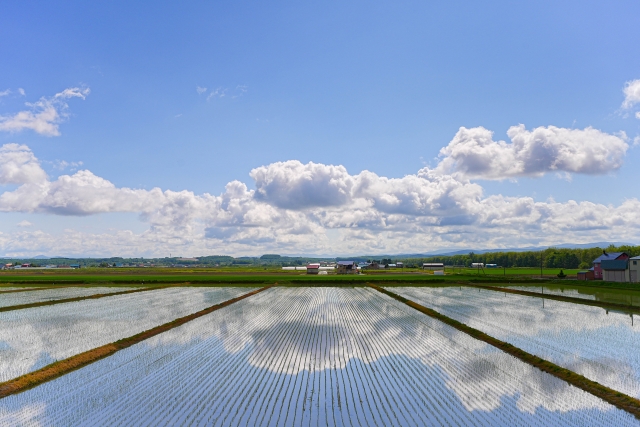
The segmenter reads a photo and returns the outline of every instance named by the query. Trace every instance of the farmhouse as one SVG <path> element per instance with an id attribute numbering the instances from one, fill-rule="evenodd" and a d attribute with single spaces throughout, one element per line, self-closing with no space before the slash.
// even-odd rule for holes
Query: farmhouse
<path id="1" fill-rule="evenodd" d="M 358 272 L 356 264 L 354 261 L 338 261 L 337 264 L 337 274 L 357 274 Z"/>
<path id="2" fill-rule="evenodd" d="M 307 274 L 318 274 L 320 270 L 320 264 L 318 263 L 310 263 L 312 264 L 308 264 L 306 268 Z"/>
<path id="3" fill-rule="evenodd" d="M 622 260 L 626 260 L 630 258 L 627 253 L 621 252 L 614 252 L 608 253 L 603 250 L 603 255 L 600 256 L 593 261 L 594 280 L 601 280 L 604 278 L 603 276 L 602 261 Z M 611 264 L 612 270 L 614 265 L 616 265 L 616 268 L 619 267 L 617 264 Z"/>
<path id="4" fill-rule="evenodd" d="M 430 271 L 439 270 L 444 270 L 444 264 L 442 263 L 423 263 L 423 270 L 432 270 Z"/>

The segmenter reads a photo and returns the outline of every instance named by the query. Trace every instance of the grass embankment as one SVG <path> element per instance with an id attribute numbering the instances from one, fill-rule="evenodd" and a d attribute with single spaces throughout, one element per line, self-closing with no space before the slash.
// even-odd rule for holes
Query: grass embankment
<path id="1" fill-rule="evenodd" d="M 44 287 L 24 288 L 8 290 L 2 290 L 2 287 L 0 287 L 0 294 L 10 293 L 21 292 L 36 291 L 40 290 L 55 289 L 65 288 L 69 286 L 52 286 L 50 287 Z"/>
<path id="2" fill-rule="evenodd" d="M 555 294 L 546 294 L 537 292 L 533 292 L 521 290 L 511 289 L 507 287 L 498 287 L 483 285 L 470 284 L 466 286 L 489 290 L 497 292 L 515 294 L 533 297 L 572 303 L 573 304 L 577 304 L 600 307 L 605 309 L 620 310 L 630 313 L 640 314 L 640 307 L 632 305 L 584 299 L 582 298 L 569 297 Z"/>
<path id="3" fill-rule="evenodd" d="M 215 305 L 137 334 L 73 356 L 46 366 L 38 370 L 7 381 L 0 384 L 0 399 L 15 394 L 19 393 L 54 379 L 104 358 L 124 349 L 132 346 L 152 337 L 182 325 L 190 321 L 211 313 L 239 301 L 271 288 L 273 285 L 252 291 L 240 296 Z"/>
<path id="4" fill-rule="evenodd" d="M 138 289 L 109 293 L 98 294 L 62 299 L 45 301 L 11 306 L 0 307 L 0 312 L 10 311 L 24 309 L 38 307 L 80 301 L 90 299 L 97 299 L 101 298 L 147 291 L 165 288 L 173 286 L 157 286 L 153 287 L 145 287 Z"/>
<path id="5" fill-rule="evenodd" d="M 479 340 L 487 343 L 517 358 L 522 361 L 587 392 L 631 414 L 640 420 L 640 400 L 602 385 L 572 371 L 529 353 L 510 344 L 488 335 L 483 332 L 455 320 L 380 287 L 370 284 L 372 288 L 420 312 L 444 323 Z"/>

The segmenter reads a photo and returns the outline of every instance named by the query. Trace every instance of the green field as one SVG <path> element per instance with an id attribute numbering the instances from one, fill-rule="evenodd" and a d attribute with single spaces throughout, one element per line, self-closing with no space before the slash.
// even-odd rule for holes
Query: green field
<path id="1" fill-rule="evenodd" d="M 637 284 L 590 282 L 576 282 L 575 270 L 565 270 L 566 278 L 562 280 L 556 277 L 560 269 L 543 269 L 544 278 L 540 279 L 540 270 L 532 268 L 490 269 L 464 269 L 447 270 L 445 276 L 435 275 L 431 272 L 419 270 L 370 271 L 360 275 L 308 275 L 301 271 L 283 271 L 278 268 L 251 268 L 215 269 L 188 269 L 149 268 L 131 269 L 105 268 L 86 268 L 75 270 L 58 270 L 4 271 L 0 272 L 0 287 L 72 285 L 141 285 L 150 286 L 175 283 L 212 286 L 221 285 L 252 285 L 276 283 L 280 285 L 356 285 L 370 283 L 422 286 L 471 282 L 472 283 L 493 283 L 503 285 L 508 284 L 529 283 L 564 284 L 574 286 L 593 286 L 615 288 L 638 288 Z"/>

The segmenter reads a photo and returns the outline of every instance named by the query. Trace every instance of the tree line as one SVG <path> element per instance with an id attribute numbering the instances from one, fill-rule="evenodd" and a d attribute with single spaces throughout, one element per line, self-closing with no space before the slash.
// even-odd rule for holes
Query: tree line
<path id="1" fill-rule="evenodd" d="M 558 268 L 574 269 L 579 268 L 585 269 L 591 267 L 593 261 L 603 253 L 603 248 L 595 247 L 596 248 L 580 249 L 548 248 L 542 251 L 502 252 L 497 252 L 478 254 L 472 252 L 468 254 L 447 256 L 435 256 L 416 260 L 412 259 L 406 261 L 419 263 L 426 262 L 440 262 L 446 265 L 462 265 L 470 267 L 472 263 L 497 264 L 502 267 L 533 267 Z M 607 253 L 612 252 L 625 252 L 631 257 L 640 255 L 640 246 L 610 246 L 604 249 Z"/>

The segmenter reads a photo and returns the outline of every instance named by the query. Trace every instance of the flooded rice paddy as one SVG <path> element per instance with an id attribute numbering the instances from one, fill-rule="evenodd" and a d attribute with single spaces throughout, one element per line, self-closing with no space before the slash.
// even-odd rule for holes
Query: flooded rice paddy
<path id="1" fill-rule="evenodd" d="M 352 426 L 476 425 L 493 426 L 536 425 L 639 425 L 637 419 L 593 396 L 369 288 L 273 288 L 154 337 L 76 371 L 22 393 L 0 399 L 0 425 L 229 425 Z M 447 289 L 420 289 L 419 295 L 442 292 Z"/>
<path id="2" fill-rule="evenodd" d="M 113 296 L 94 300 L 89 300 L 4 312 L 0 312 L 0 382 L 34 371 L 54 362 L 135 334 L 248 292 L 249 288 L 168 288 L 137 293 Z M 76 292 L 73 288 L 55 290 L 61 295 Z M 43 291 L 28 292 L 28 294 L 36 294 Z"/>
<path id="3" fill-rule="evenodd" d="M 39 303 L 49 301 L 54 301 L 69 298 L 84 297 L 92 295 L 113 293 L 136 289 L 131 287 L 69 287 L 71 288 L 49 289 L 45 289 L 36 291 L 30 290 L 23 292 L 13 292 L 5 294 L 0 294 L 0 307 L 6 307 L 26 304 Z"/>
<path id="4" fill-rule="evenodd" d="M 440 288 L 391 288 L 394 292 L 524 350 L 555 363 L 611 388 L 635 397 L 640 397 L 640 318 L 627 314 L 594 307 L 482 289 L 461 287 L 444 287 Z"/>

